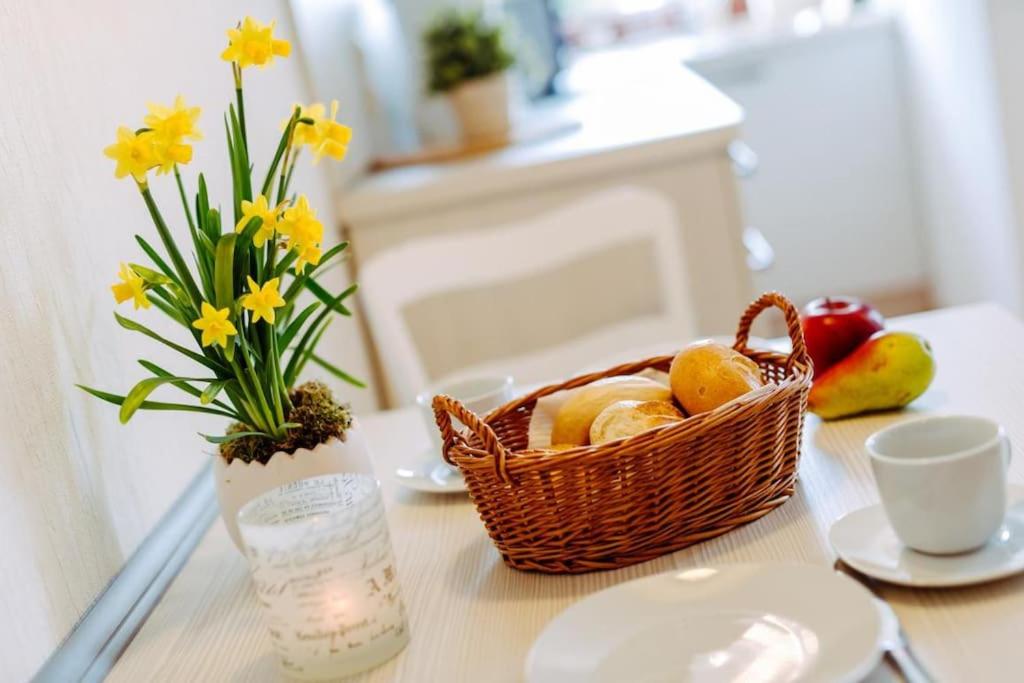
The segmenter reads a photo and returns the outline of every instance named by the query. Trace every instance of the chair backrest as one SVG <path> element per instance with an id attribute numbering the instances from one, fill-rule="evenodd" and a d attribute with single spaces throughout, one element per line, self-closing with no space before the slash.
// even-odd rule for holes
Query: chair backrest
<path id="1" fill-rule="evenodd" d="M 472 375 L 511 374 L 520 385 L 556 379 L 623 348 L 671 339 L 685 340 L 694 333 L 681 236 L 672 204 L 653 190 L 623 187 L 601 192 L 536 218 L 508 225 L 415 240 L 374 256 L 360 270 L 364 308 L 386 383 L 390 404 L 408 405 L 417 393 L 438 383 Z"/>

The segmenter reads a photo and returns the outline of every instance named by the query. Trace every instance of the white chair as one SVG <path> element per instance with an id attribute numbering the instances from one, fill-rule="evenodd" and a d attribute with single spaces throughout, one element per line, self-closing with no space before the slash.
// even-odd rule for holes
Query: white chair
<path id="1" fill-rule="evenodd" d="M 511 374 L 520 386 L 555 380 L 621 350 L 676 339 L 683 345 L 694 333 L 693 312 L 687 290 L 682 242 L 672 205 L 655 191 L 626 187 L 611 189 L 525 222 L 412 241 L 371 258 L 360 270 L 363 307 L 383 372 L 389 405 L 409 405 L 417 393 L 439 383 L 474 375 Z"/>

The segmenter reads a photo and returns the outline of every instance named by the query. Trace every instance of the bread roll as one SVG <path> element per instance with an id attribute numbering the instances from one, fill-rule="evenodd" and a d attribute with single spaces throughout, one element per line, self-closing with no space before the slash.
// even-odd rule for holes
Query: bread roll
<path id="1" fill-rule="evenodd" d="M 704 341 L 691 344 L 677 354 L 670 367 L 670 382 L 673 393 L 688 415 L 694 415 L 712 410 L 763 385 L 760 369 L 756 363 L 728 346 L 710 341 Z"/>
<path id="2" fill-rule="evenodd" d="M 562 405 L 555 417 L 551 440 L 552 444 L 570 444 L 577 446 L 588 444 L 591 424 L 600 412 L 613 403 L 624 400 L 653 401 L 670 401 L 672 396 L 671 390 L 666 386 L 648 378 L 636 376 L 616 376 L 602 379 L 580 388 Z"/>
<path id="3" fill-rule="evenodd" d="M 683 413 L 670 401 L 644 401 L 627 400 L 614 403 L 606 408 L 595 418 L 589 433 L 591 446 L 610 441 L 635 435 L 648 430 L 685 419 Z"/>

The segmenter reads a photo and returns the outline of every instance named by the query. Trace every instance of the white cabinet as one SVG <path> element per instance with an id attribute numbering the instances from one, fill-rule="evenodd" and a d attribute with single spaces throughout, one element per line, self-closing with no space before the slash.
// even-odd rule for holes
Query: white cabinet
<path id="1" fill-rule="evenodd" d="M 540 215 L 589 195 L 624 185 L 653 189 L 671 202 L 677 213 L 697 329 L 703 334 L 730 334 L 753 293 L 742 237 L 743 226 L 737 184 L 726 148 L 737 137 L 742 117 L 741 108 L 691 72 L 680 68 L 672 88 L 635 88 L 597 93 L 552 105 L 548 115 L 571 118 L 580 124 L 574 132 L 461 162 L 392 170 L 367 178 L 342 197 L 341 208 L 359 265 L 379 252 L 418 237 L 488 229 Z M 578 292 L 580 306 L 602 306 L 585 292 Z"/>
<path id="2" fill-rule="evenodd" d="M 753 275 L 756 289 L 777 289 L 800 301 L 826 294 L 848 293 L 875 299 L 892 309 L 927 304 L 929 280 L 922 248 L 902 73 L 902 52 L 893 21 L 878 15 L 812 36 L 797 37 L 720 52 L 715 57 L 690 59 L 687 64 L 745 108 L 743 139 L 759 156 L 758 172 L 740 182 L 747 223 L 761 231 L 774 249 L 774 266 Z"/>

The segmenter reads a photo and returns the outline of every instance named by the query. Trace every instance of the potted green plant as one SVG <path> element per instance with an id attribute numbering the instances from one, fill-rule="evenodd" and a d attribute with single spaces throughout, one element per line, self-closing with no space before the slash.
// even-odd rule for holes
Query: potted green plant
<path id="1" fill-rule="evenodd" d="M 515 63 L 512 53 L 506 48 L 501 27 L 487 24 L 480 12 L 448 10 L 437 17 L 424 32 L 423 39 L 428 65 L 430 90 L 434 93 L 447 94 L 461 125 L 463 137 L 467 142 L 502 142 L 507 140 L 510 128 L 508 69 Z"/>
<path id="2" fill-rule="evenodd" d="M 117 303 L 131 302 L 142 316 L 160 312 L 178 325 L 177 335 L 163 336 L 143 322 L 114 313 L 120 326 L 173 349 L 197 366 L 196 373 L 182 377 L 144 359 L 139 362 L 149 374 L 123 396 L 81 386 L 95 397 L 120 406 L 120 419 L 124 424 L 139 410 L 180 410 L 212 414 L 232 420 L 224 434 L 203 435 L 219 447 L 214 470 L 222 515 L 234 541 L 239 543 L 235 516 L 239 506 L 268 489 L 307 477 L 343 471 L 372 472 L 365 440 L 347 406 L 337 403 L 323 383 L 297 381 L 310 361 L 355 386 L 364 385 L 315 352 L 334 314 L 351 315 L 344 301 L 355 292 L 355 284 L 340 293 L 329 292 L 317 279 L 329 262 L 345 257 L 345 242 L 322 251 L 323 225 L 305 195 L 291 192 L 292 174 L 303 147 L 311 150 L 315 161 L 324 156 L 342 160 L 352 131 L 336 121 L 336 101 L 328 114 L 323 105 L 296 106 L 282 126 L 283 132 L 273 158 L 260 163 L 250 157 L 242 82 L 245 69 L 265 66 L 291 52 L 289 42 L 273 37 L 274 26 L 247 18 L 228 33 L 229 43 L 221 57 L 232 64 L 236 96 L 224 118 L 233 192 L 227 206 L 232 218 L 225 223 L 201 173 L 191 195 L 178 169 L 192 159 L 192 142 L 202 137 L 197 127 L 200 111 L 178 97 L 171 106 L 150 105 L 141 127 L 122 126 L 105 154 L 116 162 L 115 177 L 132 179 L 152 219 L 158 241 L 138 234 L 135 239 L 147 259 L 122 264 L 112 291 Z M 172 174 L 183 206 L 174 231 L 150 192 L 150 177 Z M 173 390 L 189 397 L 189 403 L 151 400 L 154 390 Z"/>

